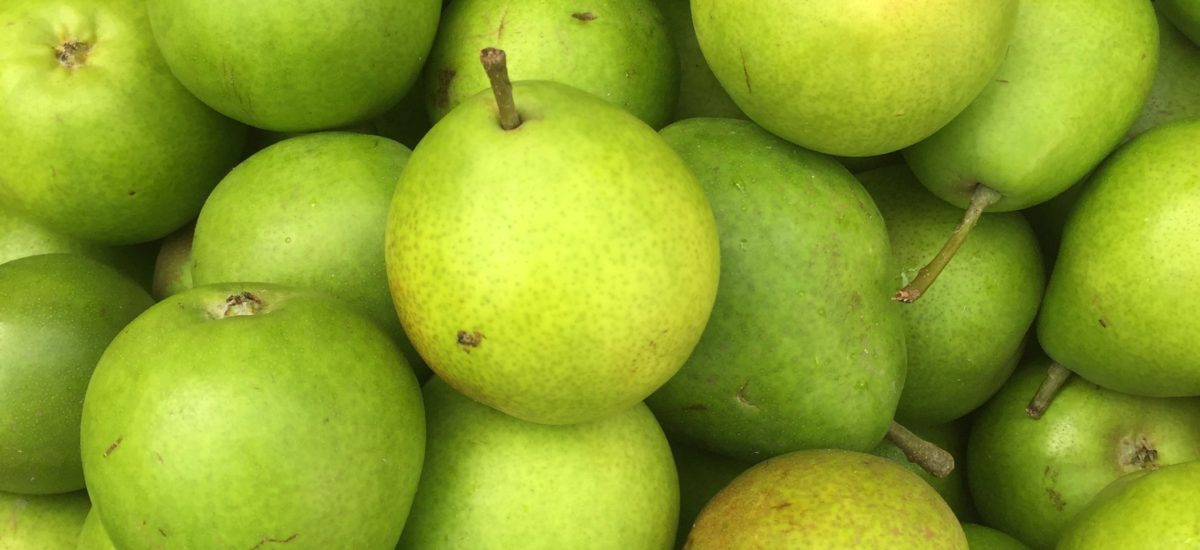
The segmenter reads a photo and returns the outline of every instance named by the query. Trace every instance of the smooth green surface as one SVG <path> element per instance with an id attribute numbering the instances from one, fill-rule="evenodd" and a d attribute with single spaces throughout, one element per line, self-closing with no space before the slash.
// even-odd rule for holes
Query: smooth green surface
<path id="1" fill-rule="evenodd" d="M 0 200 L 58 232 L 79 239 L 113 244 L 131 244 L 158 239 L 194 218 L 209 191 L 238 158 L 245 128 L 202 105 L 174 78 L 155 47 L 141 0 L 8 0 L 0 8 L 0 88 L 5 98 L 0 104 L 0 148 L 5 158 L 0 164 Z M 55 47 L 66 38 L 91 46 L 81 64 L 71 69 L 58 61 Z"/>
<path id="2" fill-rule="evenodd" d="M 675 547 L 680 548 L 684 543 L 695 520 L 708 501 L 740 474 L 750 467 L 751 463 L 733 459 L 686 444 L 672 442 L 671 448 L 679 478 L 680 507 L 678 528 L 676 532 Z"/>
<path id="3" fill-rule="evenodd" d="M 592 0 L 584 5 L 573 0 L 544 0 L 536 2 L 498 2 L 487 0 L 455 0 L 448 7 L 424 73 L 425 101 L 433 120 L 440 120 L 448 111 L 480 91 L 489 89 L 489 81 L 480 63 L 480 50 L 489 46 L 505 50 L 510 80 L 549 80 L 577 87 L 625 109 L 657 129 L 668 122 L 678 93 L 680 66 L 663 17 L 652 0 Z"/>
<path id="4" fill-rule="evenodd" d="M 947 477 L 938 478 L 928 473 L 919 465 L 909 461 L 903 451 L 887 440 L 881 441 L 870 453 L 894 461 L 916 474 L 937 491 L 950 507 L 960 521 L 971 521 L 977 517 L 966 482 L 966 449 L 969 421 L 964 419 L 959 421 L 929 426 L 907 425 L 905 427 L 923 439 L 950 453 L 954 458 L 954 468 Z"/>
<path id="5" fill-rule="evenodd" d="M 90 506 L 87 494 L 84 490 L 64 494 L 31 496 L 0 492 L 0 550 L 74 550 Z"/>
<path id="6" fill-rule="evenodd" d="M 676 121 L 688 118 L 705 117 L 747 118 L 730 96 L 722 87 L 703 56 L 695 32 L 691 14 L 690 0 L 654 0 L 665 20 L 668 32 L 680 62 L 679 90 L 670 119 Z"/>
<path id="7" fill-rule="evenodd" d="M 558 549 L 667 550 L 674 540 L 679 502 L 678 480 L 669 444 L 651 413 L 640 404 L 597 421 L 566 426 L 541 425 L 522 421 L 465 398 L 435 376 L 424 387 L 429 437 L 426 464 L 411 515 L 398 548 L 419 550 Z"/>
<path id="8" fill-rule="evenodd" d="M 930 290 L 917 302 L 901 306 L 907 336 L 908 370 L 895 417 L 902 422 L 928 425 L 948 422 L 963 416 L 983 403 L 1002 385 L 1017 364 L 1028 330 L 1034 321 L 1047 278 L 1039 244 L 1027 220 L 1018 213 L 985 213 Z M 888 227 L 892 253 L 898 269 L 893 283 L 896 289 L 904 287 L 937 254 L 962 217 L 962 210 L 942 201 L 924 189 L 904 164 L 858 173 L 857 178 L 871 194 Z"/>
<path id="9" fill-rule="evenodd" d="M 114 267 L 146 288 L 150 288 L 153 277 L 154 256 L 158 246 L 156 242 L 127 246 L 108 246 L 85 242 L 50 229 L 11 209 L 0 204 L 0 264 L 28 256 L 57 253 L 73 253 L 85 255 Z"/>
<path id="10" fill-rule="evenodd" d="M 92 507 L 88 512 L 83 524 L 82 529 L 78 536 L 77 550 L 117 550 L 104 528 L 94 507 Z M 73 548 L 68 546 L 63 548 Z"/>
<path id="11" fill-rule="evenodd" d="M 926 550 L 949 549 L 967 550 L 967 540 L 954 514 L 936 492 L 917 476 L 891 461 L 871 455 L 841 450 L 811 450 L 791 453 L 770 459 L 746 471 L 715 496 L 701 513 L 684 548 L 691 550 L 730 550 L 772 548 L 805 549 L 917 549 Z"/>
<path id="12" fill-rule="evenodd" d="M 906 355 L 900 305 L 890 299 L 895 277 L 883 219 L 863 187 L 836 161 L 787 143 L 747 121 L 730 119 L 691 119 L 673 124 L 661 132 L 697 175 L 716 215 L 721 241 L 721 277 L 716 304 L 703 336 L 683 368 L 647 401 L 668 432 L 696 445 L 734 457 L 755 461 L 798 449 L 835 447 L 867 451 L 880 441 L 891 422 L 904 380 Z"/>
<path id="13" fill-rule="evenodd" d="M 149 548 L 165 542 L 180 548 L 245 548 L 287 541 L 291 548 L 388 548 L 398 540 L 419 480 L 425 443 L 424 416 L 417 381 L 393 341 L 370 320 L 328 295 L 265 284 L 231 285 L 200 286 L 161 301 L 133 321 L 109 346 L 96 367 L 84 401 L 81 448 L 88 487 L 106 530 L 118 548 Z M 262 302 L 261 310 L 251 315 L 221 316 L 229 298 L 248 291 Z"/>
<path id="14" fill-rule="evenodd" d="M 437 374 L 466 395 L 525 420 L 561 424 L 597 419 L 625 409 L 642 400 L 676 373 L 696 344 L 707 321 L 717 289 L 719 247 L 714 217 L 702 189 L 683 161 L 651 128 L 625 111 L 577 89 L 547 81 L 516 82 L 514 95 L 525 122 L 512 131 L 502 130 L 489 92 L 470 98 L 435 125 L 413 152 L 397 187 L 389 217 L 386 246 L 388 276 L 398 314 L 414 346 Z"/>
<path id="15" fill-rule="evenodd" d="M 83 472 L 79 456 L 81 403 L 94 368 L 104 349 L 125 325 L 154 302 L 145 290 L 112 268 L 84 256 L 69 254 L 51 254 L 23 258 L 0 265 L 0 368 L 0 491 L 28 494 L 50 494 L 84 489 Z"/>
<path id="16" fill-rule="evenodd" d="M 1200 116 L 1200 50 L 1200 46 L 1190 41 L 1162 15 L 1162 6 L 1167 5 L 1161 0 L 1155 4 L 1161 8 L 1158 13 L 1159 31 L 1159 57 L 1156 76 L 1149 96 L 1138 119 L 1128 133 L 1127 138 L 1133 137 L 1151 128 L 1177 120 Z M 1200 10 L 1200 0 L 1192 2 Z"/>
<path id="17" fill-rule="evenodd" d="M 1081 512 L 1059 541 L 1056 550 L 1122 550 L 1147 545 L 1159 548 L 1194 548 L 1200 540 L 1200 519 L 1195 512 L 1200 506 L 1196 489 L 1200 484 L 1200 462 L 1190 462 L 1147 472 L 1130 474 L 1114 482 L 1103 490 L 1086 509 Z"/>
<path id="18" fill-rule="evenodd" d="M 967 538 L 970 550 L 1029 550 L 1029 547 L 1012 537 L 998 530 L 982 525 L 971 523 L 963 523 L 962 526 Z"/>
<path id="19" fill-rule="evenodd" d="M 1168 19 L 1195 44 L 1200 45 L 1200 3 L 1195 0 L 1157 0 L 1156 5 Z"/>
<path id="20" fill-rule="evenodd" d="M 1037 327 L 1039 343 L 1050 357 L 1092 382 L 1119 391 L 1142 395 L 1167 396 L 1200 396 L 1200 349 L 1194 337 L 1200 330 L 1200 319 L 1194 314 L 1200 307 L 1200 227 L 1195 223 L 1200 211 L 1200 118 L 1159 127 L 1140 135 L 1112 156 L 1085 187 L 1065 225 L 1060 252 L 1049 282 Z"/>
<path id="21" fill-rule="evenodd" d="M 968 482 L 981 522 L 1001 530 L 1038 549 L 1052 548 L 1068 522 L 1107 484 L 1126 473 L 1152 464 L 1160 466 L 1200 459 L 1200 399 L 1188 398 L 1166 399 L 1129 396 L 1100 388 L 1077 377 L 1069 378 L 1040 420 L 1032 420 L 1023 410 L 1045 376 L 1049 362 L 1044 359 L 1023 364 L 999 393 L 976 413 L 968 443 L 967 464 Z"/>
<path id="22" fill-rule="evenodd" d="M 410 363 L 424 370 L 419 357 L 407 341 L 394 309 L 388 287 L 383 252 L 389 203 L 411 150 L 387 138 L 347 132 L 322 132 L 288 138 L 259 151 L 229 173 L 208 198 L 196 222 L 192 243 L 190 268 L 193 285 L 227 282 L 265 282 L 325 291 L 346 301 L 376 321 L 397 340 Z"/>
<path id="23" fill-rule="evenodd" d="M 891 152 L 913 144 L 942 127 L 966 107 L 984 87 L 1004 56 L 1017 11 L 1017 0 L 928 0 L 921 2 L 865 0 L 691 0 L 692 13 L 698 41 L 710 68 L 739 107 L 753 120 L 772 132 L 801 146 L 833 155 L 868 156 Z"/>
<path id="24" fill-rule="evenodd" d="M 904 152 L 907 161 L 923 184 L 942 199 L 965 208 L 978 182 L 1002 193 L 1002 198 L 988 209 L 992 211 L 1013 211 L 1037 204 L 1058 194 L 1089 172 L 1118 144 L 1140 113 L 1153 82 L 1158 58 L 1158 31 L 1152 2 L 1136 0 L 1021 0 L 1014 33 L 1002 64 L 978 98 L 946 127 Z"/>
<path id="25" fill-rule="evenodd" d="M 191 251 L 194 233 L 194 224 L 189 224 L 183 228 L 163 239 L 156 256 L 151 291 L 156 300 L 160 300 L 193 287 L 191 259 Z"/>
<path id="26" fill-rule="evenodd" d="M 146 2 L 154 39 L 173 73 L 187 89 L 216 110 L 252 126 L 277 131 L 306 131 L 333 128 L 378 116 L 400 100 L 415 83 L 429 51 L 439 23 L 442 2 L 435 0 L 315 0 L 297 1 L 275 0 L 246 3 L 235 0 L 150 0 Z"/>

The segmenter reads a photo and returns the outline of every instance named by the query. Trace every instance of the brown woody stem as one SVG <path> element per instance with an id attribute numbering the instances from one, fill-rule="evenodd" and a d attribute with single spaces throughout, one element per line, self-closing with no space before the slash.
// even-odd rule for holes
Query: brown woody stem
<path id="1" fill-rule="evenodd" d="M 1026 407 L 1026 414 L 1034 419 L 1040 419 L 1043 415 L 1058 392 L 1072 374 L 1070 370 L 1055 362 L 1048 367 L 1047 375 Z"/>
<path id="2" fill-rule="evenodd" d="M 511 130 L 518 127 L 521 123 L 512 94 L 513 88 L 507 72 L 505 51 L 495 48 L 489 47 L 481 50 L 480 58 L 490 82 L 499 113 L 501 127 L 506 130 Z"/>
<path id="3" fill-rule="evenodd" d="M 906 458 L 911 462 L 921 466 L 926 472 L 941 479 L 947 476 L 955 469 L 955 459 L 950 453 L 932 443 L 921 438 L 893 420 L 885 437 L 890 442 L 902 451 Z"/>
<path id="4" fill-rule="evenodd" d="M 913 303 L 925 293 L 952 259 L 982 215 L 985 209 L 1001 198 L 1000 193 L 983 184 L 977 184 L 967 209 L 958 225 L 942 248 L 926 266 L 922 267 L 915 278 L 893 296 L 893 299 L 906 303 Z"/>

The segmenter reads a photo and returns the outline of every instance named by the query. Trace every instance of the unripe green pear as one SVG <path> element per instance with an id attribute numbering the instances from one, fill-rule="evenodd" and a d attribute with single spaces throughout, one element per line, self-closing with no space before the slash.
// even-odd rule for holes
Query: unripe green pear
<path id="1" fill-rule="evenodd" d="M 88 496 L 84 490 L 67 493 L 48 495 L 22 495 L 0 492 L 0 550 L 69 550 L 74 549 L 90 507 Z"/>
<path id="2" fill-rule="evenodd" d="M 1122 550 L 1149 544 L 1158 548 L 1192 548 L 1200 538 L 1200 523 L 1196 512 L 1200 505 L 1197 489 L 1200 485 L 1200 460 L 1187 463 L 1167 466 L 1157 470 L 1130 473 L 1113 482 L 1097 495 L 1088 507 L 1079 513 L 1058 542 L 1055 550 Z"/>

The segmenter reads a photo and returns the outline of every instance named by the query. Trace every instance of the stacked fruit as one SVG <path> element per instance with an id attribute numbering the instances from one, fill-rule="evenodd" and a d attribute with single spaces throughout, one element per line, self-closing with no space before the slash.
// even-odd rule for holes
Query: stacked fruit
<path id="1" fill-rule="evenodd" d="M 1073 548 L 1185 547 L 1200 538 L 1195 500 L 1200 484 L 1200 321 L 1200 24 L 1200 8 L 1187 0 L 973 0 L 796 2 L 767 0 L 437 1 L 9 0 L 0 6 L 0 375 L 0 550 L 40 548 L 615 548 Z"/>

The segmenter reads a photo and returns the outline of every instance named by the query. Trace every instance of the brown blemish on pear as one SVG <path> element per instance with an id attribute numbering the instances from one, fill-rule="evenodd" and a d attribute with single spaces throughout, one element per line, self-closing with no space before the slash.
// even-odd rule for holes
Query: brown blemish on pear
<path id="1" fill-rule="evenodd" d="M 92 47 L 91 44 L 73 39 L 66 39 L 54 48 L 56 58 L 63 67 L 70 69 L 74 69 L 82 66 L 86 63 L 88 55 Z"/>

